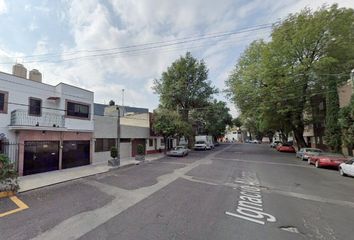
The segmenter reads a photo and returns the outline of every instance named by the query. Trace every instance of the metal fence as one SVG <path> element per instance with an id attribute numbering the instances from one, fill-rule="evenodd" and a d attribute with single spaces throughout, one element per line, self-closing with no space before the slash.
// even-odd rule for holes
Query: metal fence
<path id="1" fill-rule="evenodd" d="M 18 167 L 18 160 L 19 144 L 17 143 L 6 142 L 0 141 L 0 154 L 4 154 L 5 155 L 9 158 L 11 162 L 14 166 L 17 171 Z"/>

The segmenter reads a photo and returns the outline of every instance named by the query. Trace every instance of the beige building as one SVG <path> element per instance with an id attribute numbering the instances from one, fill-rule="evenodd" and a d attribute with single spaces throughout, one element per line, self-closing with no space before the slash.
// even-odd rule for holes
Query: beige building
<path id="1" fill-rule="evenodd" d="M 339 102 L 340 108 L 344 107 L 350 104 L 351 97 L 353 93 L 353 81 L 349 80 L 348 80 L 345 84 L 339 87 L 338 88 Z"/>

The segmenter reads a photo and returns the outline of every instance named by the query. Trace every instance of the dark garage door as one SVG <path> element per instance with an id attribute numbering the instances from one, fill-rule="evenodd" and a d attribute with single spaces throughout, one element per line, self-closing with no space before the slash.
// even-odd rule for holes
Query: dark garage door
<path id="1" fill-rule="evenodd" d="M 26 175 L 38 173 L 56 170 L 60 169 L 59 168 L 59 141 L 25 141 L 24 146 L 24 166 L 23 175 Z"/>
<path id="2" fill-rule="evenodd" d="M 86 165 L 90 164 L 90 141 L 65 141 L 64 140 L 63 145 L 62 167 L 63 168 L 69 168 Z"/>

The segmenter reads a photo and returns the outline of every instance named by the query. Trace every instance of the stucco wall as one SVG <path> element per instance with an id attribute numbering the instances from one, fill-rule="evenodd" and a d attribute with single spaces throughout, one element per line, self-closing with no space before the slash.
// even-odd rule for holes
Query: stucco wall
<path id="1" fill-rule="evenodd" d="M 8 92 L 8 110 L 6 114 L 0 112 L 0 133 L 5 133 L 7 139 L 11 141 L 16 141 L 14 131 L 9 131 L 8 126 L 11 120 L 11 112 L 18 109 L 28 111 L 29 97 L 34 97 L 42 100 L 42 113 L 50 113 L 54 114 L 65 115 L 65 104 L 66 100 L 70 100 L 78 102 L 82 102 L 90 105 L 91 107 L 90 111 L 93 112 L 93 100 L 94 96 L 93 92 L 65 84 L 61 83 L 55 86 L 26 79 L 14 76 L 13 75 L 0 72 L 0 91 Z M 79 131 L 93 131 L 93 127 L 94 127 L 92 118 L 88 120 L 75 119 L 65 118 L 65 126 L 68 130 Z M 59 97 L 59 100 L 48 100 L 48 97 Z"/>

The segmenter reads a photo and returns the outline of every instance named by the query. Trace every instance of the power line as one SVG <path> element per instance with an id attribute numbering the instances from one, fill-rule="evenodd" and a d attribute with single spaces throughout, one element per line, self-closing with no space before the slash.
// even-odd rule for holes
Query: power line
<path id="1" fill-rule="evenodd" d="M 51 61 L 47 59 L 27 61 L 22 62 L 27 63 L 50 62 L 63 62 L 82 59 L 100 57 L 108 56 L 126 53 L 130 53 L 139 52 L 143 51 L 150 50 L 172 46 L 201 41 L 206 40 L 215 39 L 235 35 L 245 33 L 257 31 L 270 28 L 274 25 L 266 24 L 256 26 L 245 28 L 241 30 L 212 35 L 210 36 L 206 35 L 196 38 L 188 39 L 180 41 L 176 41 L 171 43 L 169 41 L 163 42 L 160 44 L 153 46 L 144 47 L 140 48 L 121 51 L 116 51 L 90 55 L 74 57 L 65 59 L 57 60 L 53 60 Z M 13 64 L 13 62 L 3 62 L 2 64 Z M 128 48 L 133 48 L 132 46 Z M 120 47 L 116 49 L 121 49 Z M 143 46 L 145 45 L 140 45 Z M 124 47 L 127 48 L 129 47 Z M 112 50 L 107 50 L 110 51 Z"/>
<path id="2" fill-rule="evenodd" d="M 202 40 L 210 38 L 219 37 L 236 34 L 241 33 L 246 30 L 249 29 L 249 30 L 256 29 L 261 27 L 265 27 L 267 28 L 271 27 L 278 22 L 274 22 L 272 23 L 268 23 L 257 25 L 251 26 L 247 26 L 234 31 L 219 32 L 211 33 L 200 35 L 193 35 L 185 37 L 162 41 L 151 42 L 132 45 L 130 45 L 119 47 L 110 48 L 94 49 L 85 49 L 68 52 L 56 53 L 51 53 L 41 54 L 22 56 L 22 58 L 29 58 L 47 56 L 60 56 L 71 55 L 79 53 L 87 52 L 90 53 L 110 51 L 118 50 L 135 48 L 161 44 L 171 43 L 175 42 L 176 43 L 182 43 L 190 41 Z M 10 57 L 13 58 L 17 58 L 15 57 Z"/>

